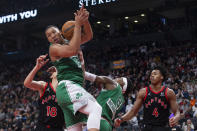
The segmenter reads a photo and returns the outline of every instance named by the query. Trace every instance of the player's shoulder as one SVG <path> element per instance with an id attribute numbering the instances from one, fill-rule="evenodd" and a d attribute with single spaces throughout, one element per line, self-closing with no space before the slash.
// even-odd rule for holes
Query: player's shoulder
<path id="1" fill-rule="evenodd" d="M 143 89 L 142 87 L 139 91 L 140 94 L 140 92 L 143 93 L 145 92 L 146 93 L 147 88 L 145 86 Z"/>
<path id="2" fill-rule="evenodd" d="M 173 89 L 167 88 L 166 87 L 167 93 L 168 94 L 172 95 L 175 94 Z"/>
<path id="3" fill-rule="evenodd" d="M 61 44 L 55 43 L 53 44 L 51 44 L 49 48 L 49 49 L 58 48 L 56 47 L 61 47 Z"/>
<path id="4" fill-rule="evenodd" d="M 166 87 L 166 89 L 167 93 L 171 93 L 169 94 L 174 93 L 174 90 L 168 87 Z"/>
<path id="5" fill-rule="evenodd" d="M 49 48 L 49 54 L 54 53 L 52 52 L 56 51 L 56 49 L 58 45 L 56 44 L 51 44 Z"/>
<path id="6" fill-rule="evenodd" d="M 49 53 L 50 57 L 54 57 L 58 56 L 58 49 L 62 47 L 61 46 L 60 44 L 52 44 L 49 48 Z"/>
<path id="7" fill-rule="evenodd" d="M 167 97 L 169 98 L 176 97 L 175 93 L 174 93 L 173 89 L 168 88 L 166 89 L 167 91 Z"/>
<path id="8" fill-rule="evenodd" d="M 141 88 L 138 93 L 139 98 L 140 97 L 143 97 L 144 98 L 146 94 L 147 90 L 147 88 Z"/>

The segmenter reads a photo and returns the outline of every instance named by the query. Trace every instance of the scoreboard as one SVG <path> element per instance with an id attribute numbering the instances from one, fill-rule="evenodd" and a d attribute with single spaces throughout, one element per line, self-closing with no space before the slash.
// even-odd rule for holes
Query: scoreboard
<path id="1" fill-rule="evenodd" d="M 118 0 L 79 0 L 79 7 L 82 7 L 83 3 L 84 5 L 84 6 L 88 7 L 89 6 L 94 6 L 104 4 L 113 3 L 111 2 L 115 2 Z"/>

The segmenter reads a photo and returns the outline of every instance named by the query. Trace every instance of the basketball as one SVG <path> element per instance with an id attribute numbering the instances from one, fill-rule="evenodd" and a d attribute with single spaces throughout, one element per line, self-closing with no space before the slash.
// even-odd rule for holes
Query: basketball
<path id="1" fill-rule="evenodd" d="M 62 27 L 62 35 L 63 35 L 65 39 L 70 40 L 71 40 L 73 35 L 75 23 L 75 21 L 68 21 L 64 23 Z"/>

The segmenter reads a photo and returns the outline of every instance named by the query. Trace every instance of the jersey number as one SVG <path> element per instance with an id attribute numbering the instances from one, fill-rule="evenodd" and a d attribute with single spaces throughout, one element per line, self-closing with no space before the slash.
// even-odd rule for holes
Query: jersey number
<path id="1" fill-rule="evenodd" d="M 158 109 L 156 108 L 154 108 L 154 110 L 152 114 L 153 116 L 158 117 L 159 113 L 158 114 Z"/>
<path id="2" fill-rule="evenodd" d="M 57 115 L 57 111 L 56 107 L 53 107 L 47 106 L 47 116 L 55 117 Z"/>

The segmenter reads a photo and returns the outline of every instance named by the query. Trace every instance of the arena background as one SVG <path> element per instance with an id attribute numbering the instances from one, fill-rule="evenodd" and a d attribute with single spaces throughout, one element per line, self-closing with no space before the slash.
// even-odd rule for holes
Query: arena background
<path id="1" fill-rule="evenodd" d="M 187 119 L 191 120 L 196 130 L 197 128 L 197 105 L 196 101 L 197 87 L 197 63 L 196 59 L 197 45 L 197 0 L 88 0 L 16 0 L 0 0 L 0 7 L 0 78 L 0 131 L 6 131 L 21 130 L 25 131 L 35 128 L 36 121 L 38 116 L 36 100 L 39 98 L 37 93 L 31 91 L 23 86 L 23 82 L 25 77 L 35 64 L 35 59 L 41 54 L 48 53 L 49 44 L 45 37 L 44 31 L 47 26 L 52 24 L 61 27 L 65 21 L 74 19 L 74 13 L 79 7 L 82 1 L 90 13 L 90 22 L 92 26 L 94 34 L 94 39 L 82 46 L 87 70 L 93 73 L 107 75 L 111 77 L 126 76 L 132 80 L 132 89 L 127 97 L 125 96 L 126 102 L 125 106 L 122 110 L 122 114 L 131 107 L 136 97 L 137 91 L 145 86 L 149 83 L 148 77 L 151 69 L 156 65 L 164 65 L 168 72 L 168 79 L 163 83 L 175 91 L 181 112 L 182 118 L 177 129 L 187 127 Z M 140 124 L 142 116 L 140 111 L 138 115 L 134 120 L 127 123 L 123 123 L 120 128 L 113 130 L 140 130 Z M 86 83 L 86 89 L 95 94 L 99 92 L 91 83 Z M 45 79 L 44 77 L 46 66 L 38 74 L 36 79 Z"/>

